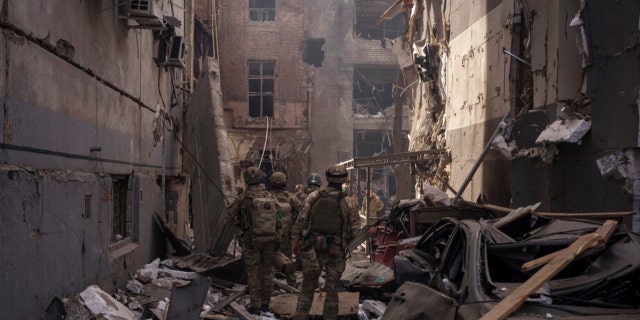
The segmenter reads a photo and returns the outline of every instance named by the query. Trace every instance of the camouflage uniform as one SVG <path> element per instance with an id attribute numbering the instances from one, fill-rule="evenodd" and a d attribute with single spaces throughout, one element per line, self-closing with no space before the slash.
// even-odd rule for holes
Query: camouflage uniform
<path id="1" fill-rule="evenodd" d="M 242 249 L 242 256 L 246 265 L 247 277 L 247 282 L 250 298 L 250 308 L 263 309 L 268 307 L 273 290 L 274 285 L 272 272 L 263 272 L 266 270 L 272 270 L 275 251 L 276 247 L 280 245 L 280 239 L 264 243 L 255 242 L 251 233 L 252 223 L 250 220 L 251 215 L 243 212 L 243 200 L 246 211 L 250 211 L 252 206 L 251 201 L 246 197 L 255 198 L 253 197 L 272 198 L 276 204 L 277 200 L 273 195 L 258 184 L 248 185 L 244 195 L 236 199 L 227 209 L 228 219 L 233 222 L 236 228 L 236 237 Z M 276 227 L 277 232 L 281 235 L 282 225 L 279 218 Z"/>
<path id="2" fill-rule="evenodd" d="M 283 214 L 281 219 L 283 227 L 282 234 L 282 243 L 280 249 L 283 254 L 290 260 L 292 259 L 292 249 L 291 245 L 293 225 L 297 218 L 298 214 L 302 209 L 303 204 L 296 196 L 281 188 L 275 187 L 273 191 L 274 194 L 280 203 L 288 203 L 292 209 L 289 217 Z M 292 286 L 295 285 L 295 269 L 292 264 L 285 272 L 287 277 L 287 283 Z"/>
<path id="3" fill-rule="evenodd" d="M 314 191 L 318 190 L 320 186 L 306 185 L 301 192 L 296 193 L 296 196 L 298 200 L 302 203 L 304 203 L 309 194 L 310 194 Z"/>
<path id="4" fill-rule="evenodd" d="M 356 208 L 343 197 L 340 202 L 342 225 L 342 234 L 336 236 L 328 243 L 328 251 L 324 253 L 317 252 L 314 246 L 314 236 L 309 234 L 310 215 L 312 204 L 321 196 L 319 191 L 314 191 L 307 198 L 294 226 L 293 233 L 294 241 L 297 242 L 303 266 L 303 272 L 304 276 L 294 319 L 306 319 L 312 304 L 314 292 L 323 267 L 325 269 L 326 277 L 325 286 L 326 296 L 324 304 L 323 319 L 329 320 L 338 318 L 338 293 L 341 276 L 345 268 L 345 250 L 350 242 L 355 236 L 358 230 L 359 220 Z M 341 190 L 330 186 L 326 188 L 326 193 L 341 193 Z"/>
<path id="5" fill-rule="evenodd" d="M 379 211 L 384 208 L 384 203 L 379 199 L 378 195 L 372 192 L 371 191 L 370 195 L 367 219 L 367 225 L 370 225 L 377 221 L 378 217 L 378 211 Z"/>

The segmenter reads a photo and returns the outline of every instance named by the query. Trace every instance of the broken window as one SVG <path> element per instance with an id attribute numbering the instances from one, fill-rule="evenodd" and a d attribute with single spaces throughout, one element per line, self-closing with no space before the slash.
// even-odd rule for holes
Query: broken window
<path id="1" fill-rule="evenodd" d="M 251 117 L 272 117 L 273 115 L 275 76 L 274 78 L 275 61 L 249 61 L 249 88 L 248 93 L 249 115 Z"/>
<path id="2" fill-rule="evenodd" d="M 129 181 L 128 176 L 114 176 L 112 182 L 112 189 L 113 211 L 111 227 L 112 228 L 111 235 L 111 242 L 116 242 L 131 236 L 131 228 L 132 224 L 131 211 L 127 210 L 128 204 L 127 198 Z"/>
<path id="3" fill-rule="evenodd" d="M 249 0 L 249 11 L 250 21 L 263 22 L 271 21 L 275 21 L 275 0 Z"/>
<path id="4" fill-rule="evenodd" d="M 353 90 L 353 111 L 356 117 L 380 117 L 385 115 L 385 110 L 393 105 L 394 101 L 394 91 L 393 84 L 398 82 L 397 81 L 399 71 L 397 67 L 374 67 L 363 65 L 354 65 Z"/>

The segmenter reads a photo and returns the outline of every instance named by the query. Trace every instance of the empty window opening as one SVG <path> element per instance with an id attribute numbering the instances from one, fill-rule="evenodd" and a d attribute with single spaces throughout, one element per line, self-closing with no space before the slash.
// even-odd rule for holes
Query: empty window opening
<path id="1" fill-rule="evenodd" d="M 249 69 L 249 88 L 248 93 L 249 115 L 251 117 L 272 117 L 273 115 L 275 78 L 275 61 L 248 61 Z"/>
<path id="2" fill-rule="evenodd" d="M 382 20 L 375 28 L 373 27 L 383 14 L 393 2 L 385 1 L 355 0 L 355 24 L 354 28 L 357 35 L 362 38 L 367 39 L 394 39 L 403 35 L 406 31 L 408 27 L 408 21 L 406 13 L 397 14 L 393 18 Z"/>
<path id="3" fill-rule="evenodd" d="M 354 67 L 353 88 L 353 112 L 361 116 L 380 116 L 385 114 L 387 108 L 393 106 L 395 93 L 393 85 L 396 80 L 398 72 L 398 68 L 391 68 L 369 67 L 361 65 Z"/>
<path id="4" fill-rule="evenodd" d="M 304 60 L 307 63 L 316 67 L 321 67 L 325 56 L 324 51 L 321 49 L 325 42 L 325 38 L 318 38 L 316 39 L 307 39 L 307 43 L 305 55 Z"/>
<path id="5" fill-rule="evenodd" d="M 250 21 L 261 22 L 275 21 L 275 0 L 249 0 L 249 13 Z"/>
<path id="6" fill-rule="evenodd" d="M 116 242 L 131 236 L 132 222 L 131 210 L 128 210 L 128 201 L 127 197 L 129 189 L 128 177 L 124 176 L 114 176 L 112 182 L 112 187 L 113 211 L 111 227 L 112 227 L 111 236 L 111 242 Z"/>

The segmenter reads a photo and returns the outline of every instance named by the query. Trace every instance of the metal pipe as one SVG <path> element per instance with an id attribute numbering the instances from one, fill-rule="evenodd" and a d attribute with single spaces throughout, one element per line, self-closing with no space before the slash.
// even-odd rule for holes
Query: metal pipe
<path id="1" fill-rule="evenodd" d="M 492 143 L 500 128 L 500 124 L 506 119 L 510 112 L 507 112 L 503 117 L 496 128 L 481 154 L 463 183 L 453 201 L 453 204 L 456 204 L 458 202 L 470 181 L 481 163 L 483 159 L 486 155 Z"/>
<path id="2" fill-rule="evenodd" d="M 528 62 L 525 60 L 517 56 L 511 52 L 509 51 L 505 48 L 503 48 L 503 53 L 504 53 L 527 65 L 531 67 L 533 66 Z"/>

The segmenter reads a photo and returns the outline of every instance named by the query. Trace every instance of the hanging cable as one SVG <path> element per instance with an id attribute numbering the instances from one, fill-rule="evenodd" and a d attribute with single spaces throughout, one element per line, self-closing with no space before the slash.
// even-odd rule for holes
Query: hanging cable
<path id="1" fill-rule="evenodd" d="M 272 130 L 273 126 L 270 127 L 269 138 L 269 158 L 272 168 L 272 172 L 274 169 L 274 158 L 272 146 Z"/>
<path id="2" fill-rule="evenodd" d="M 261 168 L 262 160 L 263 160 L 266 147 L 267 143 L 267 140 L 269 136 L 269 117 L 266 117 L 266 130 L 265 139 L 262 152 L 259 163 L 258 168 Z"/>

